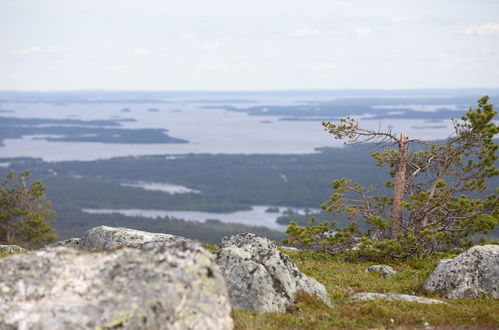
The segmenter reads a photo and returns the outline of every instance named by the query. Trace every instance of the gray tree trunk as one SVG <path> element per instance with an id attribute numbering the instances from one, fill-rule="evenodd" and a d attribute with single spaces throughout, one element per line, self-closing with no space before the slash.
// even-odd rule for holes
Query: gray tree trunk
<path id="1" fill-rule="evenodd" d="M 408 145 L 408 136 L 401 132 L 400 136 L 398 156 L 397 163 L 395 169 L 395 174 L 394 191 L 392 212 L 391 217 L 392 222 L 391 239 L 396 239 L 401 230 L 401 226 L 403 221 L 403 209 L 402 202 L 404 199 L 407 163 Z"/>

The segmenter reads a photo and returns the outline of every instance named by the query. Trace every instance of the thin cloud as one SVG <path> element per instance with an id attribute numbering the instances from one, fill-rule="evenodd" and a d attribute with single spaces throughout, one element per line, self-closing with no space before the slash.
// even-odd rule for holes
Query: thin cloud
<path id="1" fill-rule="evenodd" d="M 390 21 L 397 23 L 398 23 L 414 22 L 422 20 L 420 19 L 422 18 L 416 15 L 402 15 L 398 16 L 395 16 L 390 18 Z"/>
<path id="2" fill-rule="evenodd" d="M 489 36 L 499 36 L 499 23 L 485 23 L 478 25 L 470 26 L 463 32 L 468 35 Z"/>
<path id="3" fill-rule="evenodd" d="M 219 48 L 220 47 L 220 43 L 216 42 L 207 42 L 209 43 L 204 43 L 202 46 L 203 49 L 210 50 L 214 50 Z"/>
<path id="4" fill-rule="evenodd" d="M 113 66 L 109 66 L 108 69 L 109 71 L 113 71 L 113 72 L 126 70 L 129 67 L 125 65 L 111 65 Z"/>
<path id="5" fill-rule="evenodd" d="M 142 56 L 147 55 L 150 53 L 149 49 L 145 48 L 137 48 L 134 50 L 134 54 L 138 56 Z"/>
<path id="6" fill-rule="evenodd" d="M 300 67 L 307 69 L 316 70 L 333 70 L 337 68 L 337 67 L 336 63 L 330 62 L 308 62 L 300 65 Z"/>
<path id="7" fill-rule="evenodd" d="M 25 55 L 44 54 L 54 54 L 62 52 L 62 48 L 58 46 L 52 46 L 46 47 L 34 46 L 32 47 L 21 49 L 16 49 L 11 52 L 12 55 Z"/>
<path id="8" fill-rule="evenodd" d="M 363 27 L 358 27 L 354 29 L 355 34 L 360 37 L 365 37 L 369 36 L 372 32 L 370 29 Z"/>
<path id="9" fill-rule="evenodd" d="M 196 65 L 196 68 L 201 69 L 199 70 L 214 71 L 225 70 L 228 66 L 227 64 L 221 63 L 200 63 Z"/>
<path id="10" fill-rule="evenodd" d="M 291 32 L 290 35 L 294 37 L 302 37 L 317 36 L 324 35 L 325 33 L 325 31 L 317 29 L 315 29 L 307 27 L 302 27 L 304 28 L 301 28 Z"/>
<path id="11" fill-rule="evenodd" d="M 193 32 L 186 32 L 179 35 L 180 40 L 181 39 L 188 40 L 196 39 L 197 38 L 197 34 Z"/>

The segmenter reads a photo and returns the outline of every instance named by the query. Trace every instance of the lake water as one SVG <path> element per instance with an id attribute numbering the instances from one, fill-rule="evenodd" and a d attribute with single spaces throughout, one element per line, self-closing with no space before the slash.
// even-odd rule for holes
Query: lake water
<path id="1" fill-rule="evenodd" d="M 2 113 L 2 116 L 25 118 L 76 119 L 91 120 L 125 118 L 137 120 L 133 122 L 123 122 L 123 128 L 157 128 L 168 129 L 170 136 L 191 141 L 186 144 L 116 144 L 89 142 L 62 142 L 39 140 L 40 137 L 26 136 L 20 139 L 4 139 L 4 146 L 0 147 L 0 157 L 37 157 L 49 161 L 82 160 L 92 160 L 122 156 L 169 154 L 208 153 L 215 154 L 300 154 L 313 153 L 317 147 L 342 146 L 342 141 L 335 140 L 323 130 L 320 120 L 284 121 L 275 116 L 250 116 L 245 113 L 213 109 L 203 109 L 204 104 L 185 104 L 181 103 L 141 104 L 69 104 L 62 106 L 43 103 L 28 104 L 18 103 L 3 103 L 2 108 L 16 111 L 11 113 Z M 449 120 L 430 125 L 426 120 L 394 120 L 371 120 L 367 114 L 361 121 L 363 127 L 374 129 L 385 129 L 389 127 L 396 131 L 403 131 L 412 138 L 429 139 L 445 138 L 453 129 Z M 130 112 L 122 112 L 122 108 L 129 108 Z M 152 107 L 159 111 L 149 111 Z"/>
<path id="2" fill-rule="evenodd" d="M 115 213 L 122 214 L 126 216 L 138 216 L 152 218 L 170 217 L 192 221 L 200 222 L 204 222 L 209 219 L 216 219 L 226 223 L 238 223 L 253 226 L 262 226 L 281 231 L 285 231 L 287 226 L 276 223 L 277 218 L 285 213 L 282 213 L 289 208 L 283 207 L 279 207 L 279 212 L 274 213 L 266 212 L 269 206 L 253 206 L 251 211 L 241 211 L 230 213 L 213 213 L 194 211 L 176 211 L 154 210 L 130 209 L 82 209 L 83 212 L 91 214 L 111 214 Z M 300 209 L 293 209 L 296 213 L 304 214 L 304 210 Z M 319 210 L 312 209 L 311 212 L 318 212 Z"/>
<path id="3" fill-rule="evenodd" d="M 197 193 L 201 191 L 192 189 L 182 186 L 168 183 L 156 182 L 146 182 L 138 181 L 140 182 L 128 183 L 123 183 L 120 185 L 131 187 L 141 188 L 145 190 L 166 192 L 170 194 L 174 194 Z"/>

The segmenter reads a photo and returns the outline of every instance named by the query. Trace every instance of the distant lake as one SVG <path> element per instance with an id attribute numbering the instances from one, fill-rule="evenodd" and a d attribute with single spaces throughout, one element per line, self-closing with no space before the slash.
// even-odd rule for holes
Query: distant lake
<path id="1" fill-rule="evenodd" d="M 131 187 L 141 188 L 145 190 L 166 192 L 170 194 L 176 194 L 195 193 L 199 193 L 201 191 L 188 188 L 183 186 L 160 182 L 148 182 L 138 181 L 140 182 L 127 183 L 123 183 L 120 185 Z"/>
<path id="2" fill-rule="evenodd" d="M 334 139 L 323 130 L 320 118 L 309 117 L 298 120 L 280 120 L 285 116 L 249 115 L 244 112 L 222 110 L 222 106 L 228 103 L 221 103 L 219 109 L 214 101 L 207 103 L 184 103 L 180 102 L 127 104 L 111 103 L 69 103 L 62 106 L 46 103 L 3 103 L 2 108 L 14 111 L 0 114 L 5 117 L 92 120 L 129 119 L 136 120 L 120 122 L 121 128 L 130 129 L 146 128 L 167 129 L 169 136 L 189 141 L 189 143 L 125 144 L 94 142 L 73 142 L 47 141 L 38 136 L 25 136 L 21 138 L 6 138 L 0 148 L 0 157 L 37 157 L 47 161 L 84 160 L 92 160 L 122 156 L 130 156 L 164 154 L 210 153 L 239 154 L 305 154 L 315 152 L 315 148 L 330 146 L 342 146 L 343 142 Z M 412 138 L 431 139 L 445 138 L 453 129 L 449 119 L 440 120 L 438 125 L 428 125 L 428 118 L 420 119 L 392 119 L 372 120 L 370 113 L 361 118 L 362 127 L 385 130 L 390 128 L 395 132 L 403 131 Z M 434 111 L 436 106 L 429 105 L 421 111 Z M 248 105 L 235 103 L 231 106 L 246 106 Z M 403 104 L 394 107 L 394 109 L 404 108 Z M 208 105 L 213 108 L 207 109 L 203 107 Z M 273 104 L 278 104 L 277 100 L 272 100 Z M 456 105 L 447 105 L 450 109 Z M 285 103 L 293 103 L 287 99 Z"/>
<path id="3" fill-rule="evenodd" d="M 203 222 L 210 219 L 215 220 L 215 219 L 225 223 L 238 223 L 253 226 L 262 226 L 281 231 L 285 231 L 287 226 L 276 223 L 277 218 L 285 213 L 282 213 L 289 208 L 284 207 L 280 207 L 278 212 L 266 212 L 269 206 L 253 206 L 251 211 L 241 211 L 230 213 L 213 213 L 194 211 L 176 211 L 154 210 L 128 209 L 83 209 L 83 212 L 91 214 L 111 214 L 116 213 L 131 217 L 136 216 L 152 218 L 171 217 L 192 221 Z M 300 214 L 304 214 L 304 210 L 292 208 L 294 211 Z M 311 212 L 318 212 L 318 210 L 312 209 Z"/>

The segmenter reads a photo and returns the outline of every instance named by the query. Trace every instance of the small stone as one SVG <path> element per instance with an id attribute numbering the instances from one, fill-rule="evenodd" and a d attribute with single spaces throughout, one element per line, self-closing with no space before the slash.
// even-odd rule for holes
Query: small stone
<path id="1" fill-rule="evenodd" d="M 5 253 L 15 253 L 26 252 L 26 250 L 16 245 L 0 245 L 0 253 L 4 252 Z"/>
<path id="2" fill-rule="evenodd" d="M 294 252 L 299 250 L 298 248 L 286 246 L 279 246 L 279 248 L 283 250 L 288 251 Z"/>
<path id="3" fill-rule="evenodd" d="M 48 246 L 49 247 L 71 247 L 73 248 L 80 247 L 80 238 L 70 238 L 65 240 L 57 242 Z"/>
<path id="4" fill-rule="evenodd" d="M 346 299 L 356 301 L 364 301 L 380 299 L 389 300 L 402 301 L 423 303 L 430 304 L 448 304 L 445 302 L 440 300 L 421 297 L 403 294 L 381 293 L 369 293 L 366 292 L 362 293 L 358 293 L 351 296 Z"/>
<path id="5" fill-rule="evenodd" d="M 371 265 L 373 266 L 369 266 L 365 271 L 365 273 L 367 273 L 376 272 L 385 277 L 389 278 L 398 273 L 398 272 L 394 270 L 391 266 L 385 265 Z"/>

